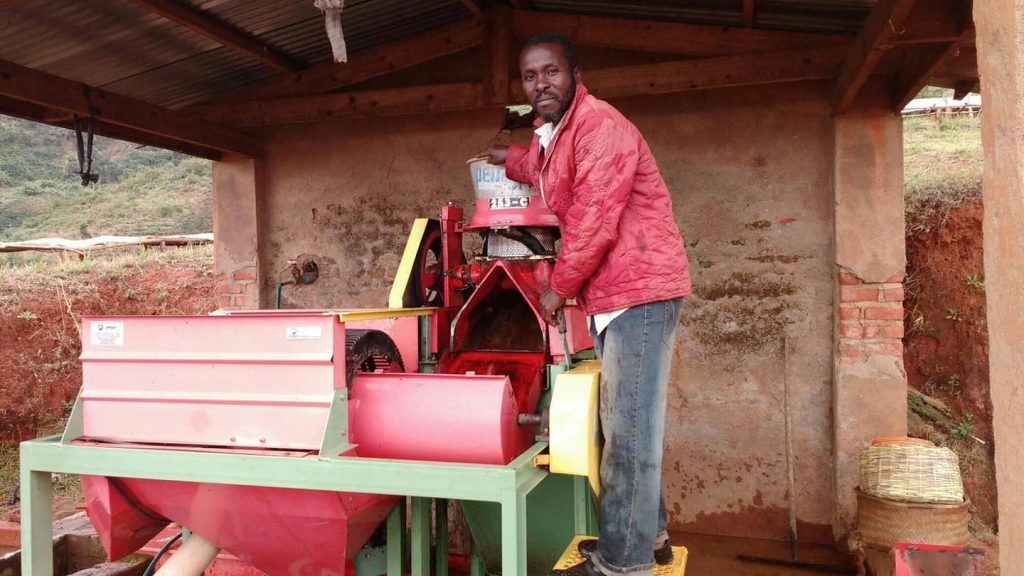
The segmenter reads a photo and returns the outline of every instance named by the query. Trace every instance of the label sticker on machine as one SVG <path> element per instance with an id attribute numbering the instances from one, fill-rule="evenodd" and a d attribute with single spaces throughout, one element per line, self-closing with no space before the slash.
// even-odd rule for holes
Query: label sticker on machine
<path id="1" fill-rule="evenodd" d="M 495 197 L 489 199 L 489 208 L 493 210 L 514 209 L 519 209 L 528 208 L 530 197 L 526 196 L 522 196 L 520 197 Z"/>
<path id="2" fill-rule="evenodd" d="M 99 347 L 124 347 L 124 322 L 118 321 L 93 321 L 90 323 L 91 345 Z"/>
<path id="3" fill-rule="evenodd" d="M 318 340 L 322 338 L 322 326 L 290 326 L 286 328 L 286 340 Z"/>

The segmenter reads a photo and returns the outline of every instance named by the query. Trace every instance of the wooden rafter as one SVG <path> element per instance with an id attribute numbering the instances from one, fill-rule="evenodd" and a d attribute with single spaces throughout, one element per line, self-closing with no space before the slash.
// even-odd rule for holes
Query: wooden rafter
<path id="1" fill-rule="evenodd" d="M 753 28 L 754 24 L 755 10 L 755 0 L 743 0 L 743 25 L 747 28 Z"/>
<path id="2" fill-rule="evenodd" d="M 835 90 L 833 101 L 835 113 L 841 114 L 849 110 L 861 89 L 873 72 L 885 53 L 895 45 L 898 37 L 906 30 L 904 24 L 914 6 L 916 0 L 879 0 L 867 19 L 855 42 L 844 59 Z"/>
<path id="3" fill-rule="evenodd" d="M 819 49 L 792 50 L 736 56 L 728 56 L 595 70 L 584 74 L 584 81 L 595 94 L 605 98 L 680 92 L 713 88 L 834 78 L 838 74 L 839 64 L 845 51 L 843 46 Z M 351 92 L 240 103 L 207 111 L 210 119 L 222 123 L 242 125 L 294 123 L 320 121 L 333 118 L 411 114 L 472 109 L 493 105 L 485 101 L 483 84 L 446 84 L 395 89 Z"/>
<path id="4" fill-rule="evenodd" d="M 893 88 L 893 101 L 896 110 L 902 110 L 928 83 L 929 79 L 939 74 L 947 64 L 958 56 L 966 44 L 974 40 L 974 28 L 971 24 L 956 41 L 948 44 L 929 45 L 920 47 L 914 56 L 905 65 L 900 74 L 896 77 Z"/>
<path id="5" fill-rule="evenodd" d="M 399 115 L 474 109 L 484 106 L 482 84 L 464 83 L 420 86 L 405 88 L 359 91 L 277 99 L 262 101 L 240 102 L 232 106 L 202 111 L 209 119 L 219 122 L 240 125 L 266 125 L 311 122 L 350 117 Z"/>
<path id="6" fill-rule="evenodd" d="M 738 55 L 660 63 L 609 69 L 599 69 L 584 73 L 584 82 L 595 95 L 604 98 L 671 93 L 705 89 L 836 78 L 845 49 L 841 48 L 825 48 L 813 50 L 794 50 L 744 55 Z"/>
<path id="7" fill-rule="evenodd" d="M 461 2 L 466 9 L 472 14 L 474 18 L 480 19 L 484 16 L 480 6 L 476 0 L 461 0 Z"/>
<path id="8" fill-rule="evenodd" d="M 955 84 L 953 98 L 957 100 L 961 100 L 966 97 L 969 93 L 977 90 L 978 80 L 976 79 L 970 79 L 972 80 L 959 81 Z"/>
<path id="9" fill-rule="evenodd" d="M 511 19 L 510 12 L 506 6 L 495 5 L 488 8 L 485 18 L 484 39 L 485 58 L 484 91 L 484 98 L 486 103 L 504 104 L 508 103 L 510 95 L 510 80 L 511 26 Z"/>
<path id="10" fill-rule="evenodd" d="M 345 64 L 330 62 L 315 65 L 296 74 L 248 87 L 217 98 L 214 102 L 198 108 L 215 107 L 220 103 L 320 94 L 335 91 L 350 85 L 365 81 L 480 45 L 483 38 L 483 28 L 480 22 L 468 19 L 439 28 L 405 39 L 385 44 L 350 54 L 349 62 Z"/>
<path id="11" fill-rule="evenodd" d="M 853 38 L 846 36 L 799 33 L 743 28 L 736 28 L 590 16 L 522 10 L 514 10 L 513 15 L 514 32 L 517 38 L 524 39 L 543 32 L 556 32 L 568 36 L 578 44 L 628 50 L 635 50 L 692 56 L 712 56 L 832 46 L 849 44 Z"/>
<path id="12" fill-rule="evenodd" d="M 259 146 L 249 135 L 207 121 L 188 113 L 166 109 L 84 84 L 64 79 L 5 61 L 0 61 L 0 95 L 14 101 L 83 116 L 93 115 L 102 123 L 120 127 L 153 137 L 155 145 L 173 148 L 165 143 L 175 142 L 194 147 L 237 153 L 251 157 L 260 156 Z M 155 144 L 156 139 L 164 144 Z"/>
<path id="13" fill-rule="evenodd" d="M 174 0 L 133 0 L 134 2 L 159 15 L 209 38 L 222 45 L 231 48 L 267 65 L 286 72 L 295 72 L 301 69 L 301 65 L 292 58 L 259 41 L 248 34 Z"/>

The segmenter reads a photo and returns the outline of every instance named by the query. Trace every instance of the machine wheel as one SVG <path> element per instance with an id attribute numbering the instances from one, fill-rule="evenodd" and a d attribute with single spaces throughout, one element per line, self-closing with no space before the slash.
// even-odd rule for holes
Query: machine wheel
<path id="1" fill-rule="evenodd" d="M 354 329 L 345 331 L 346 339 L 346 386 L 351 388 L 354 378 L 358 372 L 404 372 L 404 365 L 399 351 L 393 340 L 385 333 L 379 330 L 361 329 Z"/>
<path id="2" fill-rule="evenodd" d="M 444 293 L 443 247 L 441 230 L 437 227 L 431 226 L 427 231 L 421 244 L 412 272 L 412 279 L 416 306 L 439 307 L 444 305 Z"/>

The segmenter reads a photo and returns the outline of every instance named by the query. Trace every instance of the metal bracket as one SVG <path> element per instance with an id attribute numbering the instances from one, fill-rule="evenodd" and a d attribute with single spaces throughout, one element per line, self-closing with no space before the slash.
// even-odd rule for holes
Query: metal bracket
<path id="1" fill-rule="evenodd" d="M 350 443 L 348 427 L 349 420 L 348 407 L 348 388 L 336 390 L 330 409 L 319 454 L 323 458 L 338 458 L 356 446 Z"/>

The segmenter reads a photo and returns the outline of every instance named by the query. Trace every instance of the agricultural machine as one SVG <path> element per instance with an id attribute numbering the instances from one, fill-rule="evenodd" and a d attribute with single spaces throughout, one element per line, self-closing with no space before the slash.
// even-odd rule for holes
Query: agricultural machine
<path id="1" fill-rule="evenodd" d="M 415 220 L 386 308 L 365 310 L 253 310 L 198 317 L 83 317 L 82 388 L 64 434 L 22 444 L 23 520 L 23 575 L 52 574 L 50 472 L 81 473 L 89 515 L 111 560 L 136 552 L 172 523 L 186 530 L 183 544 L 162 560 L 192 565 L 182 573 L 213 574 L 218 563 L 245 565 L 248 574 L 342 576 L 446 574 L 457 569 L 474 574 L 546 574 L 577 534 L 593 534 L 598 462 L 597 372 L 585 315 L 571 304 L 555 325 L 543 319 L 538 302 L 554 263 L 558 237 L 557 221 L 533 189 L 506 180 L 502 169 L 479 161 L 470 165 L 477 198 L 472 218 L 465 223 L 462 209 L 451 203 L 440 210 L 440 218 Z M 472 544 L 458 557 L 450 555 L 448 510 L 459 510 Z M 467 258 L 463 239 L 478 234 L 481 248 Z"/>

